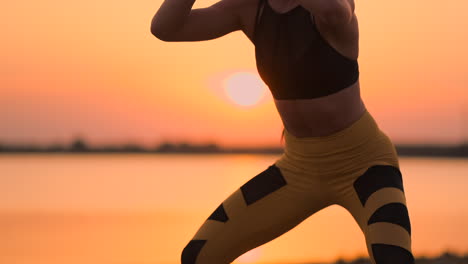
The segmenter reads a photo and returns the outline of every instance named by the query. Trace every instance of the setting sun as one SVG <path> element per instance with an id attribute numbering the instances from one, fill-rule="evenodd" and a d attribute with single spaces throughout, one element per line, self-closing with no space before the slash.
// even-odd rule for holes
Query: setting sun
<path id="1" fill-rule="evenodd" d="M 265 86 L 261 80 L 258 76 L 252 73 L 248 72 L 237 72 L 233 74 L 228 76 L 223 82 L 223 89 L 229 99 L 233 102 L 239 105 L 244 106 L 252 106 L 257 104 L 265 95 L 266 90 Z"/>
<path id="2" fill-rule="evenodd" d="M 243 263 L 247 264 L 247 263 L 251 264 L 256 262 L 260 257 L 261 253 L 261 249 L 258 247 L 256 248 L 251 250 L 245 253 L 236 259 L 235 263 L 239 263 L 239 264 Z"/>

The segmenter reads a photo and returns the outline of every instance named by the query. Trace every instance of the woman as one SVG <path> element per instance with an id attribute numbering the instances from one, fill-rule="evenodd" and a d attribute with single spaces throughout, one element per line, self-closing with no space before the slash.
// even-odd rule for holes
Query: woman
<path id="1" fill-rule="evenodd" d="M 374 264 L 413 264 L 414 260 L 411 250 L 411 229 L 397 153 L 393 144 L 366 109 L 360 96 L 358 61 L 358 25 L 353 0 L 222 0 L 207 8 L 191 9 L 195 0 L 166 0 L 152 19 L 151 32 L 162 41 L 197 41 L 213 39 L 237 30 L 242 30 L 255 46 L 257 68 L 260 75 L 271 91 L 278 111 L 284 125 L 283 133 L 285 141 L 284 154 L 274 163 L 231 194 L 206 220 L 182 252 L 182 264 L 221 264 L 230 263 L 244 253 L 285 233 L 319 210 L 334 204 L 342 206 L 351 213 L 365 235 L 368 251 Z"/>

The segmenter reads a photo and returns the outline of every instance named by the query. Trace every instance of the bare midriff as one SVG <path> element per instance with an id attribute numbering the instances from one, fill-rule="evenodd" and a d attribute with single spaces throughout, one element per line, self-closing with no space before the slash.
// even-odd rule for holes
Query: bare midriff
<path id="1" fill-rule="evenodd" d="M 359 80 L 357 83 L 338 92 L 327 96 L 317 98 L 309 99 L 279 100 L 274 100 L 275 104 L 285 128 L 290 134 L 296 137 L 308 137 L 325 136 L 341 130 L 352 124 L 361 117 L 365 110 L 365 106 L 360 95 Z"/>

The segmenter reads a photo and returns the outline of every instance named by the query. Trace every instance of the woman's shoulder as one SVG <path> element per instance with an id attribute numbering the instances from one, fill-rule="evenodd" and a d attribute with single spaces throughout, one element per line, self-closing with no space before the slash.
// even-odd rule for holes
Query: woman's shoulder
<path id="1" fill-rule="evenodd" d="M 265 0 L 232 0 L 235 1 L 239 1 L 238 3 L 238 7 L 236 11 L 240 20 L 241 24 L 242 30 L 247 36 L 248 38 L 252 39 L 254 29 L 255 25 L 255 19 L 257 11 L 260 1 L 267 1 Z"/>

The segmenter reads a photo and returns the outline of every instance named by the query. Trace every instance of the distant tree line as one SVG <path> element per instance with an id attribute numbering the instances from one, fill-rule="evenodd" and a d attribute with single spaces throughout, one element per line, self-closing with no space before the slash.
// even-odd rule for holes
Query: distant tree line
<path id="1" fill-rule="evenodd" d="M 468 142 L 462 144 L 450 146 L 446 145 L 435 145 L 431 144 L 417 145 L 401 145 L 395 144 L 398 155 L 407 156 L 436 156 L 459 157 L 468 157 Z"/>
<path id="2" fill-rule="evenodd" d="M 163 142 L 153 148 L 143 147 L 136 144 L 130 144 L 114 145 L 99 147 L 92 147 L 86 143 L 84 139 L 78 138 L 66 145 L 58 144 L 53 144 L 45 147 L 27 144 L 23 145 L 14 145 L 0 144 L 0 153 L 237 153 L 278 154 L 283 153 L 283 147 L 263 147 L 223 148 L 213 143 L 203 144 L 193 144 L 185 142 L 181 143 Z M 412 145 L 395 145 L 398 155 L 405 156 L 433 156 L 456 157 L 468 157 L 468 142 L 458 145 L 430 145 L 426 144 Z"/>
<path id="3" fill-rule="evenodd" d="M 468 254 L 465 254 L 465 256 L 461 256 L 453 253 L 447 252 L 439 256 L 431 258 L 425 257 L 417 257 L 415 260 L 415 264 L 468 264 Z M 341 260 L 342 259 L 338 260 L 333 264 L 371 264 L 370 260 L 367 258 L 360 258 L 353 260 L 349 261 Z"/>

